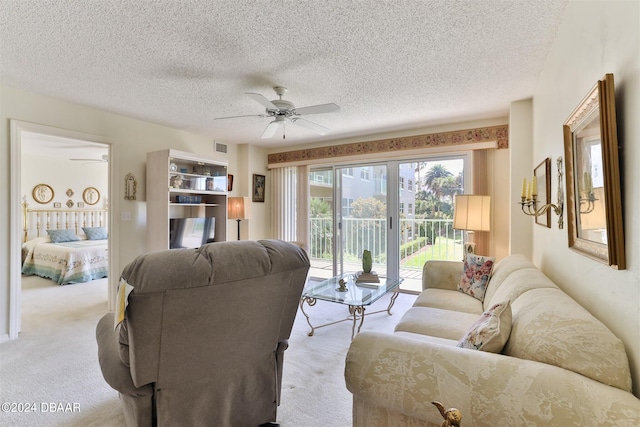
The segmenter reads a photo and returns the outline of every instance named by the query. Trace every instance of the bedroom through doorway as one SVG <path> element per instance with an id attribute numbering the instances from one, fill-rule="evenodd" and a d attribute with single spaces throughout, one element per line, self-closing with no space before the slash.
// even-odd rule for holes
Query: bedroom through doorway
<path id="1" fill-rule="evenodd" d="M 104 303 L 108 306 L 109 294 L 109 227 L 111 222 L 109 206 L 110 186 L 110 161 L 111 143 L 101 141 L 100 137 L 25 123 L 21 126 L 12 126 L 12 143 L 19 155 L 19 172 L 12 172 L 12 178 L 19 181 L 18 185 L 13 185 L 14 192 L 12 212 L 20 211 L 19 220 L 13 223 L 19 227 L 19 237 L 14 232 L 12 248 L 18 255 L 18 271 L 12 275 L 12 295 L 18 295 L 17 302 L 12 297 L 10 319 L 10 339 L 16 338 L 30 323 L 22 320 L 22 305 L 29 300 L 20 298 L 21 293 L 35 287 L 64 292 L 65 286 L 98 286 L 104 289 Z M 79 308 L 70 303 L 67 309 L 76 313 Z"/>

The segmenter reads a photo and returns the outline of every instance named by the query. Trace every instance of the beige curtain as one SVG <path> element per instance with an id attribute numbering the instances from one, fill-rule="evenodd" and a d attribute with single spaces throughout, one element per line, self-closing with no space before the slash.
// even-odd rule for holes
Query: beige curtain
<path id="1" fill-rule="evenodd" d="M 309 232 L 309 166 L 304 166 L 287 167 L 271 169 L 271 189 L 272 201 L 271 223 L 273 238 L 297 242 L 306 249 L 308 248 Z"/>
<path id="2" fill-rule="evenodd" d="M 490 155 L 489 150 L 475 150 L 473 154 L 473 184 L 474 182 L 473 194 L 486 195 L 490 195 L 489 182 L 489 169 Z M 474 233 L 474 240 L 476 244 L 476 253 L 482 255 L 486 255 L 490 254 L 490 240 L 491 236 L 490 232 L 484 231 L 478 231 Z"/>

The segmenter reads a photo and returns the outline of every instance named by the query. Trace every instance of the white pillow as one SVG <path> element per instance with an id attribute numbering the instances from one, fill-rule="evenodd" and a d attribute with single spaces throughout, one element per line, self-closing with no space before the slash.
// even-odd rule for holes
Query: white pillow
<path id="1" fill-rule="evenodd" d="M 497 353 L 501 352 L 509 337 L 511 329 L 512 317 L 512 313 L 509 300 L 508 302 L 499 303 L 494 305 L 483 313 L 480 317 L 467 331 L 457 344 L 457 347 L 480 350 L 490 352 Z"/>

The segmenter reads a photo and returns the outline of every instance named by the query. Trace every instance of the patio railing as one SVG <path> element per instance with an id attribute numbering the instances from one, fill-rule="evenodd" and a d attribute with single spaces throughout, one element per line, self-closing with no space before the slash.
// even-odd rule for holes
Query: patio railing
<path id="1" fill-rule="evenodd" d="M 414 270 L 421 270 L 427 259 L 458 260 L 462 258 L 462 231 L 453 229 L 453 221 L 449 219 L 400 219 L 401 236 L 400 247 L 400 263 L 401 269 Z M 367 249 L 371 251 L 374 258 L 374 265 L 386 266 L 386 241 L 387 219 L 380 219 L 344 218 L 342 224 L 342 232 L 344 236 L 344 245 L 342 254 L 346 263 L 358 263 L 363 251 Z M 329 218 L 312 218 L 310 225 L 310 256 L 313 267 L 314 261 L 328 261 L 332 259 L 334 239 L 333 232 L 333 220 Z"/>

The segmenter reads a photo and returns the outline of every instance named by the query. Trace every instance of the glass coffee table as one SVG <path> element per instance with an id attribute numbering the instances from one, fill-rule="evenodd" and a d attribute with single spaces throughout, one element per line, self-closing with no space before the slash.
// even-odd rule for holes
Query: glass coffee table
<path id="1" fill-rule="evenodd" d="M 359 332 L 364 321 L 366 311 L 365 307 L 371 305 L 389 292 L 393 291 L 390 302 L 386 310 L 379 310 L 368 314 L 386 312 L 391 316 L 391 310 L 399 293 L 399 286 L 404 279 L 390 279 L 380 278 L 380 283 L 355 283 L 354 273 L 346 273 L 320 282 L 308 282 L 303 291 L 300 302 L 300 309 L 305 316 L 311 329 L 308 335 L 313 336 L 315 329 L 350 320 L 353 320 L 351 340 Z M 342 304 L 348 306 L 350 317 L 318 326 L 312 326 L 309 316 L 304 309 L 304 302 L 313 307 L 319 300 Z M 346 287 L 344 291 L 340 291 L 340 280 L 344 280 Z"/>

